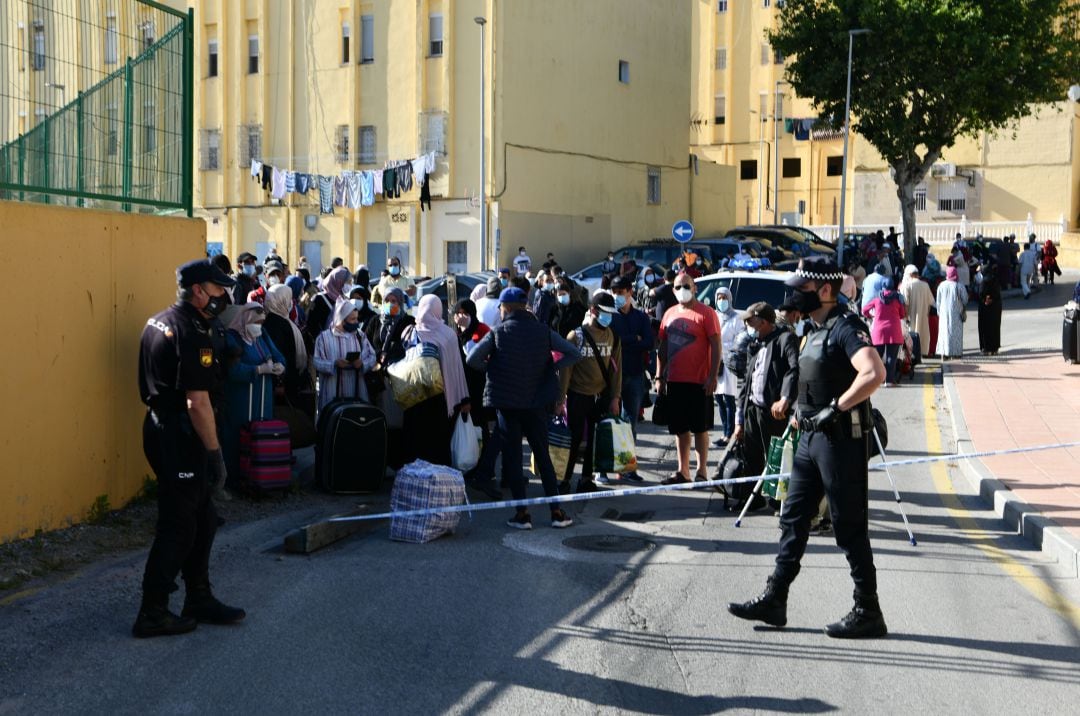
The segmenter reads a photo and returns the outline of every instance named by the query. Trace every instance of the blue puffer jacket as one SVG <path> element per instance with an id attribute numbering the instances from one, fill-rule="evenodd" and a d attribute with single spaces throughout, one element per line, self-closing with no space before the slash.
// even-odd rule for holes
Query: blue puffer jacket
<path id="1" fill-rule="evenodd" d="M 554 402 L 558 393 L 558 381 L 555 370 L 574 363 L 582 358 L 576 346 L 557 334 L 525 310 L 516 310 L 480 341 L 467 360 L 469 366 L 478 370 L 486 370 L 487 376 L 483 397 L 484 406 L 498 409 L 515 410 L 539 409 Z M 552 351 L 563 354 L 558 363 L 553 365 L 551 355 Z"/>

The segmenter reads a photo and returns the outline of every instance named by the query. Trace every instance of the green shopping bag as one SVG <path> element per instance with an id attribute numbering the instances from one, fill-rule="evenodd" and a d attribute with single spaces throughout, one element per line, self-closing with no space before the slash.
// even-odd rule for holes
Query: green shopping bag
<path id="1" fill-rule="evenodd" d="M 766 464 L 766 475 L 773 475 L 790 473 L 794 455 L 799 439 L 799 431 L 788 428 L 781 437 L 771 437 Z M 787 495 L 789 478 L 771 478 L 766 477 L 762 485 L 762 494 L 783 502 Z"/>
<path id="2" fill-rule="evenodd" d="M 634 439 L 631 425 L 620 417 L 612 416 L 603 420 L 597 425 L 593 447 L 593 469 L 598 472 L 622 474 L 636 472 L 637 464 Z"/>

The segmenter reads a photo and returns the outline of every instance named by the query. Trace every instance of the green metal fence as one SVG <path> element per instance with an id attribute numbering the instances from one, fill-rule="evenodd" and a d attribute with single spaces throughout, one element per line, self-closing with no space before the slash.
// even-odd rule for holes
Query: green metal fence
<path id="1" fill-rule="evenodd" d="M 148 0 L 1 0 L 4 11 L 0 21 L 0 199 L 140 211 L 192 211 L 193 113 L 193 11 L 185 13 Z"/>

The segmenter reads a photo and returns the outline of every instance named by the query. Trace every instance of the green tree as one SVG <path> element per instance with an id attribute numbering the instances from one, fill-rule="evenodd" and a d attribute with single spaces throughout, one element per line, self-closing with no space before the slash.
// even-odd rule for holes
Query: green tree
<path id="1" fill-rule="evenodd" d="M 1069 84 L 1080 80 L 1080 0 L 787 0 L 780 12 L 777 29 L 768 34 L 771 44 L 790 58 L 785 77 L 798 95 L 810 99 L 822 116 L 840 128 L 844 118 L 849 29 L 869 28 L 872 34 L 855 37 L 851 103 L 852 129 L 874 146 L 892 168 L 903 215 L 905 250 L 910 257 L 915 239 L 915 188 L 945 149 L 954 145 L 958 138 L 1006 128 L 1035 111 L 1038 104 L 1064 100 Z"/>

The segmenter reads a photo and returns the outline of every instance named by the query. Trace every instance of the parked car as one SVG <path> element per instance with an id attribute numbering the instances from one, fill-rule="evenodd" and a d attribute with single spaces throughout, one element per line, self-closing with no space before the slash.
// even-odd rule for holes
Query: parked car
<path id="1" fill-rule="evenodd" d="M 803 226 L 775 224 L 773 225 L 764 225 L 763 228 L 771 228 L 788 229 L 796 232 L 802 235 L 806 240 L 812 244 L 820 244 L 824 246 L 835 248 L 835 242 L 824 238 L 815 232 Z"/>
<path id="2" fill-rule="evenodd" d="M 603 261 L 588 266 L 571 275 L 570 278 L 576 283 L 587 289 L 590 294 L 601 287 L 603 275 L 602 267 Z M 643 270 L 647 265 L 643 261 L 635 259 L 637 269 L 636 286 L 642 286 Z M 657 264 L 651 267 L 662 276 L 666 267 L 661 267 Z M 621 251 L 615 255 L 621 259 Z"/>
<path id="3" fill-rule="evenodd" d="M 750 239 L 722 238 L 706 238 L 697 242 L 700 246 L 707 247 L 711 255 L 711 267 L 718 269 L 727 258 L 730 252 L 734 253 L 733 262 L 726 267 L 731 269 L 758 270 L 769 268 L 772 262 L 763 246 L 757 241 Z"/>
<path id="4" fill-rule="evenodd" d="M 614 252 L 616 261 L 620 261 L 624 253 L 628 253 L 637 263 L 652 266 L 662 266 L 664 271 L 669 270 L 679 256 L 687 252 L 700 254 L 707 265 L 707 270 L 711 271 L 713 264 L 712 250 L 707 246 L 696 241 L 683 244 L 670 239 L 657 239 L 623 247 Z"/>
<path id="5" fill-rule="evenodd" d="M 485 271 L 480 272 L 457 274 L 450 274 L 430 279 L 416 285 L 415 303 L 428 294 L 434 294 L 443 301 L 444 315 L 445 320 L 454 302 L 468 297 L 476 285 L 487 282 L 491 277 L 495 276 L 495 272 Z M 455 296 L 453 300 L 448 300 L 448 280 L 449 276 L 453 276 L 455 285 Z"/>
<path id="6" fill-rule="evenodd" d="M 716 307 L 715 293 L 718 287 L 725 286 L 732 291 L 732 307 L 738 310 L 745 310 L 755 302 L 764 301 L 775 308 L 782 304 L 786 296 L 794 291 L 783 282 L 791 275 L 785 272 L 764 270 L 752 272 L 740 271 L 727 271 L 703 277 L 695 281 L 698 300 L 711 307 Z"/>
<path id="7" fill-rule="evenodd" d="M 766 239 L 772 242 L 776 246 L 791 252 L 798 258 L 815 255 L 824 255 L 831 256 L 835 255 L 835 250 L 831 245 L 819 243 L 811 243 L 802 234 L 787 227 L 775 228 L 756 226 L 745 226 L 734 228 L 727 232 L 726 236 L 751 238 L 759 240 Z"/>

